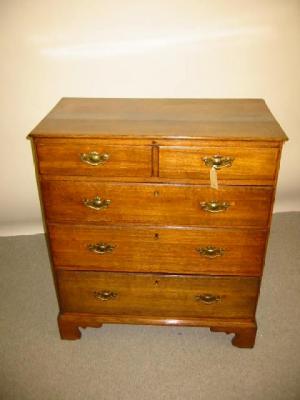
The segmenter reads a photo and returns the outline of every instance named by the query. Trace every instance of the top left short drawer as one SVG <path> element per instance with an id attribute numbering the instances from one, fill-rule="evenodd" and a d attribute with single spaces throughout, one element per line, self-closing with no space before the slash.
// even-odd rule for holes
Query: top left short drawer
<path id="1" fill-rule="evenodd" d="M 36 150 L 38 161 L 39 173 L 42 174 L 76 176 L 111 177 L 147 177 L 151 176 L 152 165 L 151 160 L 151 147 L 146 145 L 108 144 L 101 140 L 96 140 L 79 139 L 65 141 L 64 143 L 47 140 L 41 140 L 36 142 Z"/>

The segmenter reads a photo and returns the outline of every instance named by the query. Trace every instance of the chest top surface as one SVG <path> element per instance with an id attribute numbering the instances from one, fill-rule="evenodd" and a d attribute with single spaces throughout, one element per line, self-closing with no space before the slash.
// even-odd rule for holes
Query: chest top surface
<path id="1" fill-rule="evenodd" d="M 201 138 L 209 140 L 239 140 L 282 141 L 287 140 L 286 135 L 268 108 L 264 100 L 260 99 L 138 99 L 62 98 L 46 117 L 33 129 L 29 136 L 34 137 L 53 137 L 72 138 L 81 137 L 104 138 L 111 136 L 118 138 L 129 138 L 142 137 L 152 139 L 167 138 L 186 139 Z"/>

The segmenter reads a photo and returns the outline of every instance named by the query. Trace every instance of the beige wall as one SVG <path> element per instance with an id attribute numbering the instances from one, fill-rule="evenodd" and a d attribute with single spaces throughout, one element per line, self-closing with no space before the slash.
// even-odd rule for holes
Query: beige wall
<path id="1" fill-rule="evenodd" d="M 263 97 L 291 139 L 284 149 L 275 211 L 300 210 L 300 111 L 300 2 L 291 0 L 262 0 L 255 2 L 247 0 L 150 0 L 50 0 L 1 0 L 0 5 L 0 45 L 1 49 L 0 78 L 1 187 L 0 206 L 0 235 L 41 232 L 42 226 L 30 146 L 24 137 L 62 96 L 122 97 Z"/>

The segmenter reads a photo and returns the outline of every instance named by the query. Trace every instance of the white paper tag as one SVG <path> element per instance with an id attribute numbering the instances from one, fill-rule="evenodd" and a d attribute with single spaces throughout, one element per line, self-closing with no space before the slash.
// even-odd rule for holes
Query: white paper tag
<path id="1" fill-rule="evenodd" d="M 217 171 L 213 166 L 210 170 L 210 180 L 211 188 L 216 189 L 218 189 L 218 182 Z"/>

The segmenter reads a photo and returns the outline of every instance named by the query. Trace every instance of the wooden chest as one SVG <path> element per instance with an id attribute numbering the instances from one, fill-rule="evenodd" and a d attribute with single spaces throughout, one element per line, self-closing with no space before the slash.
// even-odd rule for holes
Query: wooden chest
<path id="1" fill-rule="evenodd" d="M 209 327 L 213 331 L 234 333 L 233 344 L 239 347 L 254 347 L 256 332 L 255 312 L 258 298 L 270 225 L 282 145 L 286 136 L 262 100 L 132 99 L 95 99 L 63 98 L 29 136 L 33 143 L 42 204 L 60 311 L 58 321 L 61 337 L 65 339 L 77 339 L 81 336 L 79 327 L 97 327 L 105 323 L 119 323 L 177 325 Z"/>

